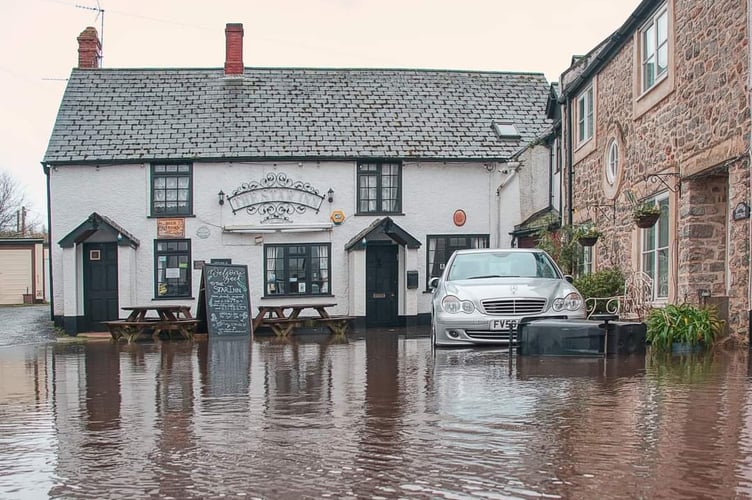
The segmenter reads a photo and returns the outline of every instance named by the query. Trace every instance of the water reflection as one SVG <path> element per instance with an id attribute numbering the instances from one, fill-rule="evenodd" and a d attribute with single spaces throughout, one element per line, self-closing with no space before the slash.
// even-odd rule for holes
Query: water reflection
<path id="1" fill-rule="evenodd" d="M 621 358 L 511 358 L 507 349 L 431 350 L 428 339 L 382 332 L 348 339 L 313 336 L 286 340 L 223 338 L 185 342 L 118 344 L 95 342 L 0 349 L 0 497 L 144 498 L 197 498 L 250 495 L 278 498 L 321 497 L 406 497 L 429 498 L 509 497 L 614 498 L 747 497 L 751 494 L 752 450 L 749 361 L 746 353 L 709 353 L 681 356 L 636 356 Z"/>

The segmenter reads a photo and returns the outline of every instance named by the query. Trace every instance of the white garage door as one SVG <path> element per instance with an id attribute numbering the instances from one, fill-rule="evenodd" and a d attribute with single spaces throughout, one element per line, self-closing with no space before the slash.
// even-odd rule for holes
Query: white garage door
<path id="1" fill-rule="evenodd" d="M 0 304 L 19 304 L 23 303 L 23 294 L 32 292 L 32 255 L 30 249 L 7 249 L 5 250 L 0 250 Z"/>

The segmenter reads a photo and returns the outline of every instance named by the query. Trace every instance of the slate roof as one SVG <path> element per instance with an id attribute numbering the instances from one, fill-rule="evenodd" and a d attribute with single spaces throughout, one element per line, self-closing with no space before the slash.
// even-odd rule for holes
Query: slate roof
<path id="1" fill-rule="evenodd" d="M 225 77 L 222 69 L 73 69 L 65 92 L 44 160 L 47 164 L 123 162 L 140 162 L 152 160 L 295 159 L 343 159 L 366 158 L 495 160 L 507 158 L 550 126 L 545 110 L 550 88 L 543 74 L 424 70 L 336 69 L 246 69 L 242 77 Z M 501 139 L 492 128 L 492 121 L 512 120 L 520 133 L 520 138 Z"/>

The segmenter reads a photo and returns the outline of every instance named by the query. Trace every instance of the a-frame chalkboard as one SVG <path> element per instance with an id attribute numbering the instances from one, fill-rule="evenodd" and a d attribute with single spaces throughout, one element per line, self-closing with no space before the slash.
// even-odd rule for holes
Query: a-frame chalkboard
<path id="1" fill-rule="evenodd" d="M 198 331 L 218 336 L 229 335 L 252 335 L 252 320 L 247 266 L 243 265 L 215 264 L 205 264 L 202 269 L 197 312 L 197 319 L 199 320 Z"/>

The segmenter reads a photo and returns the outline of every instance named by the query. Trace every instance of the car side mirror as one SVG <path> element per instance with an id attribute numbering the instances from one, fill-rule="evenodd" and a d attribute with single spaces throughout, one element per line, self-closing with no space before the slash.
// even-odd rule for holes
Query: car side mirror
<path id="1" fill-rule="evenodd" d="M 567 282 L 572 283 L 573 283 L 574 279 L 571 275 L 565 275 L 564 278 Z"/>
<path id="2" fill-rule="evenodd" d="M 432 289 L 432 290 L 437 288 L 438 286 L 439 281 L 439 277 L 432 277 L 429 281 L 429 288 Z"/>

